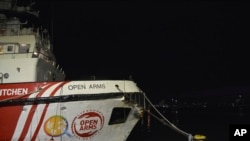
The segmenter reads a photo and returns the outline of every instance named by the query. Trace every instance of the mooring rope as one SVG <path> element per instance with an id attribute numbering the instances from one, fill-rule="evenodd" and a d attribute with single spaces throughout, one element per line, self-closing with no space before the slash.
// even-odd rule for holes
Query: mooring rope
<path id="1" fill-rule="evenodd" d="M 161 117 L 159 117 L 145 109 L 144 110 L 149 114 L 161 122 L 165 125 L 166 125 L 172 129 L 185 136 L 188 138 L 188 141 L 193 141 L 193 137 L 192 134 L 186 132 L 180 129 L 172 123 L 163 115 L 161 113 L 152 103 L 143 91 L 142 93 L 143 95 L 147 101 L 152 107 L 160 116 Z M 165 120 L 162 120 L 163 119 Z"/>

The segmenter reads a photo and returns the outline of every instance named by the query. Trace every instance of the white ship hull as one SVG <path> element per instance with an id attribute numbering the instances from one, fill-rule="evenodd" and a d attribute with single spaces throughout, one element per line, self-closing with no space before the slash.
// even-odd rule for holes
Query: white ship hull
<path id="1" fill-rule="evenodd" d="M 143 105 L 142 94 L 133 81 L 63 81 L 61 82 L 33 83 L 11 84 L 4 84 L 0 85 L 0 112 L 2 116 L 0 118 L 0 140 L 23 140 L 27 141 L 34 140 L 45 140 L 47 141 L 51 139 L 55 140 L 74 141 L 80 140 L 97 141 L 105 140 L 114 141 L 122 141 L 126 140 L 133 128 L 140 119 L 142 115 L 141 107 L 139 107 L 140 103 Z"/>

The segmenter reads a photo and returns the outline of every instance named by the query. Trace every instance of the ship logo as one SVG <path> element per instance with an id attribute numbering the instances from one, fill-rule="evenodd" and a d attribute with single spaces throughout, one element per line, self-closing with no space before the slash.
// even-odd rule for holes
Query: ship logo
<path id="1" fill-rule="evenodd" d="M 102 113 L 92 110 L 91 111 L 87 111 L 82 113 L 75 117 L 72 123 L 71 129 L 72 127 L 72 132 L 75 136 L 76 137 L 80 139 L 89 139 L 93 137 L 95 135 L 103 128 L 104 122 L 104 117 Z"/>
<path id="2" fill-rule="evenodd" d="M 69 136 L 71 135 L 68 132 L 67 134 L 68 126 L 68 121 L 62 116 L 58 115 L 54 115 L 47 119 L 44 125 L 44 130 L 47 135 L 53 137 L 57 137 L 61 136 L 65 134 Z"/>

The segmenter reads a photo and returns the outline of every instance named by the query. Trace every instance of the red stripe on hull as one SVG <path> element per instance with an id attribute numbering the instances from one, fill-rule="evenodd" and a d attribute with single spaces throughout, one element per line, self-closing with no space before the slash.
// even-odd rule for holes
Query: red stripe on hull
<path id="1" fill-rule="evenodd" d="M 45 115 L 46 115 L 49 104 L 46 104 L 41 117 L 39 121 L 38 125 L 33 135 L 31 140 L 33 140 L 31 141 L 35 140 L 38 134 L 44 120 Z M 66 81 L 62 83 L 54 89 L 50 96 L 54 96 L 59 89 L 65 84 L 69 82 L 67 82 Z"/>
<path id="2" fill-rule="evenodd" d="M 0 114 L 1 112 L 0 121 L 0 140 L 8 140 L 10 141 L 12 137 L 14 132 L 20 115 L 22 111 L 22 107 L 24 106 L 12 106 L 8 107 L 0 107 Z"/>
<path id="3" fill-rule="evenodd" d="M 37 107 L 37 105 L 32 105 L 32 107 L 29 113 L 23 129 L 21 134 L 18 140 L 22 140 L 25 139 L 26 136 L 32 120 Z M 42 94 L 49 88 L 56 83 L 52 83 L 50 84 L 45 88 L 41 90 L 43 91 L 39 92 L 39 94 L 35 97 L 41 97 Z"/>
<path id="4" fill-rule="evenodd" d="M 0 140 L 11 140 L 12 136 L 13 137 L 18 121 L 18 120 L 23 110 L 23 106 L 22 105 L 18 105 L 16 106 L 6 106 L 0 107 L 0 115 L 1 113 L 0 120 Z M 15 90 L 19 88 L 27 88 L 28 90 L 28 94 L 18 96 L 12 95 L 9 92 L 8 96 L 7 93 L 2 91 L 1 91 L 0 100 L 3 100 L 13 98 L 13 99 L 20 98 L 27 98 L 33 92 L 38 88 L 43 86 L 47 84 L 46 83 L 42 83 L 38 82 L 40 83 L 25 83 L 5 84 L 1 84 L 0 86 L 0 90 L 13 90 L 13 89 Z"/>

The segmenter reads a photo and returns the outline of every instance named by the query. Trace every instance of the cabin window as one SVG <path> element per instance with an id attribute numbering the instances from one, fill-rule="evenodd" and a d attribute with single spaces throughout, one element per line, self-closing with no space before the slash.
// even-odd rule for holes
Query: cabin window
<path id="1" fill-rule="evenodd" d="M 131 110 L 131 108 L 123 108 L 117 107 L 118 108 L 114 108 L 112 111 L 110 121 L 109 120 L 109 125 L 117 124 L 126 122 L 128 116 Z"/>
<path id="2" fill-rule="evenodd" d="M 29 52 L 30 44 L 21 44 L 19 48 L 19 53 L 28 53 Z"/>
<path id="3" fill-rule="evenodd" d="M 7 46 L 7 50 L 8 52 L 12 52 L 13 51 L 13 47 L 14 46 L 11 45 Z"/>

